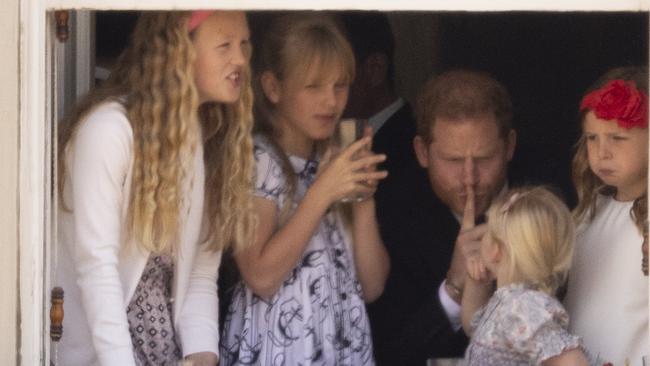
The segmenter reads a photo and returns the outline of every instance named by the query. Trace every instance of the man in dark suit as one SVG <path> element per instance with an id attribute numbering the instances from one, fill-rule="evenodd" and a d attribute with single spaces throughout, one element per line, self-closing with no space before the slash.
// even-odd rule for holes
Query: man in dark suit
<path id="1" fill-rule="evenodd" d="M 387 17 L 382 12 L 351 12 L 343 15 L 341 19 L 355 54 L 357 68 L 354 82 L 351 86 L 348 103 L 344 112 L 344 117 L 367 119 L 374 132 L 373 143 L 373 152 L 387 154 L 387 160 L 378 168 L 389 172 L 388 177 L 380 182 L 375 197 L 378 207 L 383 196 L 391 194 L 385 190 L 387 180 L 392 180 L 403 172 L 410 175 L 417 163 L 412 146 L 412 142 L 415 135 L 415 121 L 410 107 L 406 101 L 394 92 L 394 37 Z"/>
<path id="2" fill-rule="evenodd" d="M 462 357 L 467 343 L 467 338 L 461 329 L 460 307 L 465 277 L 465 257 L 479 250 L 480 240 L 486 230 L 485 224 L 474 225 L 488 208 L 493 198 L 507 190 L 507 166 L 514 152 L 517 133 L 511 128 L 512 110 L 510 99 L 504 87 L 487 74 L 470 71 L 457 70 L 444 73 L 428 82 L 419 96 L 417 112 L 417 133 L 412 143 L 421 169 L 413 176 L 402 175 L 391 181 L 385 189 L 391 193 L 377 210 L 382 237 L 391 257 L 391 271 L 382 296 L 369 307 L 375 353 L 378 365 L 424 365 L 429 358 Z M 460 229 L 464 217 L 465 225 Z"/>

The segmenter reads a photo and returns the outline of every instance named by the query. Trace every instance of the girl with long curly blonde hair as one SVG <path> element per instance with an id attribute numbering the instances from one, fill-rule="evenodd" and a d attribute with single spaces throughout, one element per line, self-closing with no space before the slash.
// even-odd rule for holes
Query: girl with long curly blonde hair
<path id="1" fill-rule="evenodd" d="M 347 101 L 349 85 L 354 76 L 355 65 L 352 50 L 335 22 L 323 14 L 293 13 L 278 17 L 272 23 L 261 46 L 259 70 L 255 79 L 261 115 L 255 116 L 259 134 L 255 136 L 256 179 L 254 204 L 259 223 L 253 246 L 234 255 L 242 280 L 235 286 L 230 306 L 226 316 L 221 346 L 223 365 L 253 364 L 258 365 L 341 365 L 374 365 L 371 336 L 364 301 L 372 301 L 380 295 L 389 270 L 389 259 L 378 231 L 373 194 L 378 180 L 387 174 L 373 168 L 386 157 L 371 152 L 369 130 L 365 137 L 329 159 L 326 150 Z M 346 226 L 339 211 L 333 208 L 342 198 L 364 194 L 365 200 L 351 204 L 351 226 Z"/>
<path id="2" fill-rule="evenodd" d="M 191 12 L 145 12 L 140 16 L 130 42 L 107 81 L 87 96 L 63 123 L 59 139 L 59 177 L 60 203 L 57 277 L 63 283 L 66 293 L 65 335 L 62 339 L 59 357 L 65 365 L 120 365 L 175 364 L 184 356 L 196 365 L 215 365 L 218 361 L 218 322 L 217 275 L 222 249 L 230 247 L 239 250 L 251 244 L 254 225 L 250 192 L 252 185 L 252 96 L 249 65 L 251 51 L 247 21 L 244 12 L 195 11 Z"/>
<path id="3" fill-rule="evenodd" d="M 648 180 L 648 67 L 622 67 L 611 70 L 600 78 L 587 90 L 580 104 L 582 135 L 579 140 L 573 162 L 573 180 L 580 200 L 573 216 L 579 225 L 574 262 L 570 271 L 565 303 L 572 318 L 571 330 L 582 337 L 596 364 L 611 363 L 641 365 L 643 356 L 648 354 L 648 240 L 647 188 Z"/>

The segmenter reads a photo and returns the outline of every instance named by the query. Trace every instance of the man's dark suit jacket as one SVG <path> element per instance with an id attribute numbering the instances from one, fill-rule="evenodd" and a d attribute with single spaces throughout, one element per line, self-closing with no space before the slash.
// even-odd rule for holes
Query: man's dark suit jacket
<path id="1" fill-rule="evenodd" d="M 415 167 L 419 167 L 416 160 L 412 142 L 415 135 L 415 122 L 411 108 L 408 104 L 404 104 L 401 108 L 396 111 L 373 136 L 373 151 L 376 153 L 387 154 L 387 160 L 378 167 L 389 172 L 389 176 L 384 181 L 380 182 L 376 195 L 381 193 L 385 182 L 389 182 L 406 170 L 410 170 Z"/>
<path id="2" fill-rule="evenodd" d="M 390 175 L 381 182 L 375 195 L 378 219 L 382 238 L 391 258 L 391 270 L 382 296 L 368 307 L 371 324 L 376 361 L 379 366 L 423 366 L 429 357 L 462 357 L 468 340 L 462 331 L 454 332 L 438 299 L 438 289 L 445 277 L 450 263 L 454 245 L 459 229 L 459 224 L 448 208 L 438 200 L 431 190 L 426 171 L 417 164 L 411 143 L 415 134 L 415 124 L 408 106 L 404 106 L 388 120 L 375 136 L 373 146 L 375 152 L 388 154 L 385 166 Z"/>

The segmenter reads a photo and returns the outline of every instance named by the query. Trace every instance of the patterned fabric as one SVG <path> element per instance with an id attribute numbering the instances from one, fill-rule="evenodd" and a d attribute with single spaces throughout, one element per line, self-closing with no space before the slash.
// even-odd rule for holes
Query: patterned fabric
<path id="1" fill-rule="evenodd" d="M 544 293 L 527 287 L 521 284 L 512 284 L 498 289 L 487 304 L 474 315 L 471 324 L 474 334 L 466 352 L 467 365 L 499 365 L 503 366 L 528 365 L 539 365 L 544 361 L 565 351 L 581 347 L 581 341 L 579 337 L 568 333 L 568 314 L 556 299 Z"/>
<path id="2" fill-rule="evenodd" d="M 176 339 L 172 319 L 172 309 L 171 286 L 174 270 L 173 260 L 167 256 L 155 256 L 151 255 L 130 303 L 127 308 L 127 314 L 136 363 L 143 366 L 176 365 L 182 357 L 181 349 Z"/>
<path id="3" fill-rule="evenodd" d="M 330 211 L 325 215 L 307 246 L 302 257 L 275 295 L 267 300 L 258 297 L 243 283 L 239 283 L 234 291 L 232 301 L 225 318 L 224 334 L 221 338 L 221 365 L 271 365 L 275 366 L 312 365 L 374 365 L 369 324 L 347 237 L 338 215 Z M 278 158 L 265 140 L 257 138 L 254 151 L 257 164 L 256 195 L 274 201 L 280 212 L 285 201 L 287 190 Z M 317 162 L 296 157 L 289 157 L 299 179 L 294 205 L 301 200 L 314 178 Z"/>

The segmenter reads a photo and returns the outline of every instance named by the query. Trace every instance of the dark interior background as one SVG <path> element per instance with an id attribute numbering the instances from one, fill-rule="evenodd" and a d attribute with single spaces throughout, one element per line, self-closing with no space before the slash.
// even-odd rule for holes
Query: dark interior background
<path id="1" fill-rule="evenodd" d="M 463 67 L 487 71 L 505 84 L 511 94 L 515 108 L 515 123 L 519 136 L 518 147 L 510 169 L 514 177 L 535 183 L 546 183 L 561 189 L 570 204 L 576 203 L 570 179 L 570 164 L 573 146 L 579 134 L 577 107 L 582 93 L 596 78 L 610 68 L 623 65 L 648 64 L 648 14 L 636 12 L 591 12 L 585 13 L 563 12 L 501 12 L 497 13 L 443 12 L 437 13 L 390 13 L 391 23 L 418 27 L 418 24 L 434 25 L 435 32 L 420 32 L 431 39 L 419 40 L 412 34 L 420 34 L 416 28 L 406 32 L 394 29 L 398 36 L 396 58 L 405 57 L 399 54 L 400 46 L 427 44 L 434 50 L 422 54 L 435 55 L 432 60 L 419 60 L 422 64 L 431 64 L 430 71 L 419 75 L 400 75 L 399 69 L 395 79 L 409 80 L 405 90 L 416 90 L 432 75 L 450 68 Z M 96 48 L 98 64 L 109 66 L 125 45 L 138 14 L 134 12 L 98 12 L 96 20 Z M 254 41 L 265 28 L 271 12 L 256 12 L 248 15 Z M 404 16 L 421 21 L 396 22 L 392 21 Z M 412 95 L 405 95 L 412 102 Z"/>
<path id="2" fill-rule="evenodd" d="M 572 148 L 580 133 L 577 110 L 582 93 L 599 76 L 609 69 L 618 66 L 648 64 L 648 15 L 641 13 L 500 13 L 494 14 L 457 13 L 441 16 L 439 31 L 439 62 L 442 69 L 460 66 L 488 71 L 505 84 L 511 94 L 515 110 L 515 122 L 519 135 L 519 143 L 511 169 L 514 175 L 552 184 L 564 191 L 571 204 L 575 202 L 570 176 Z"/>

